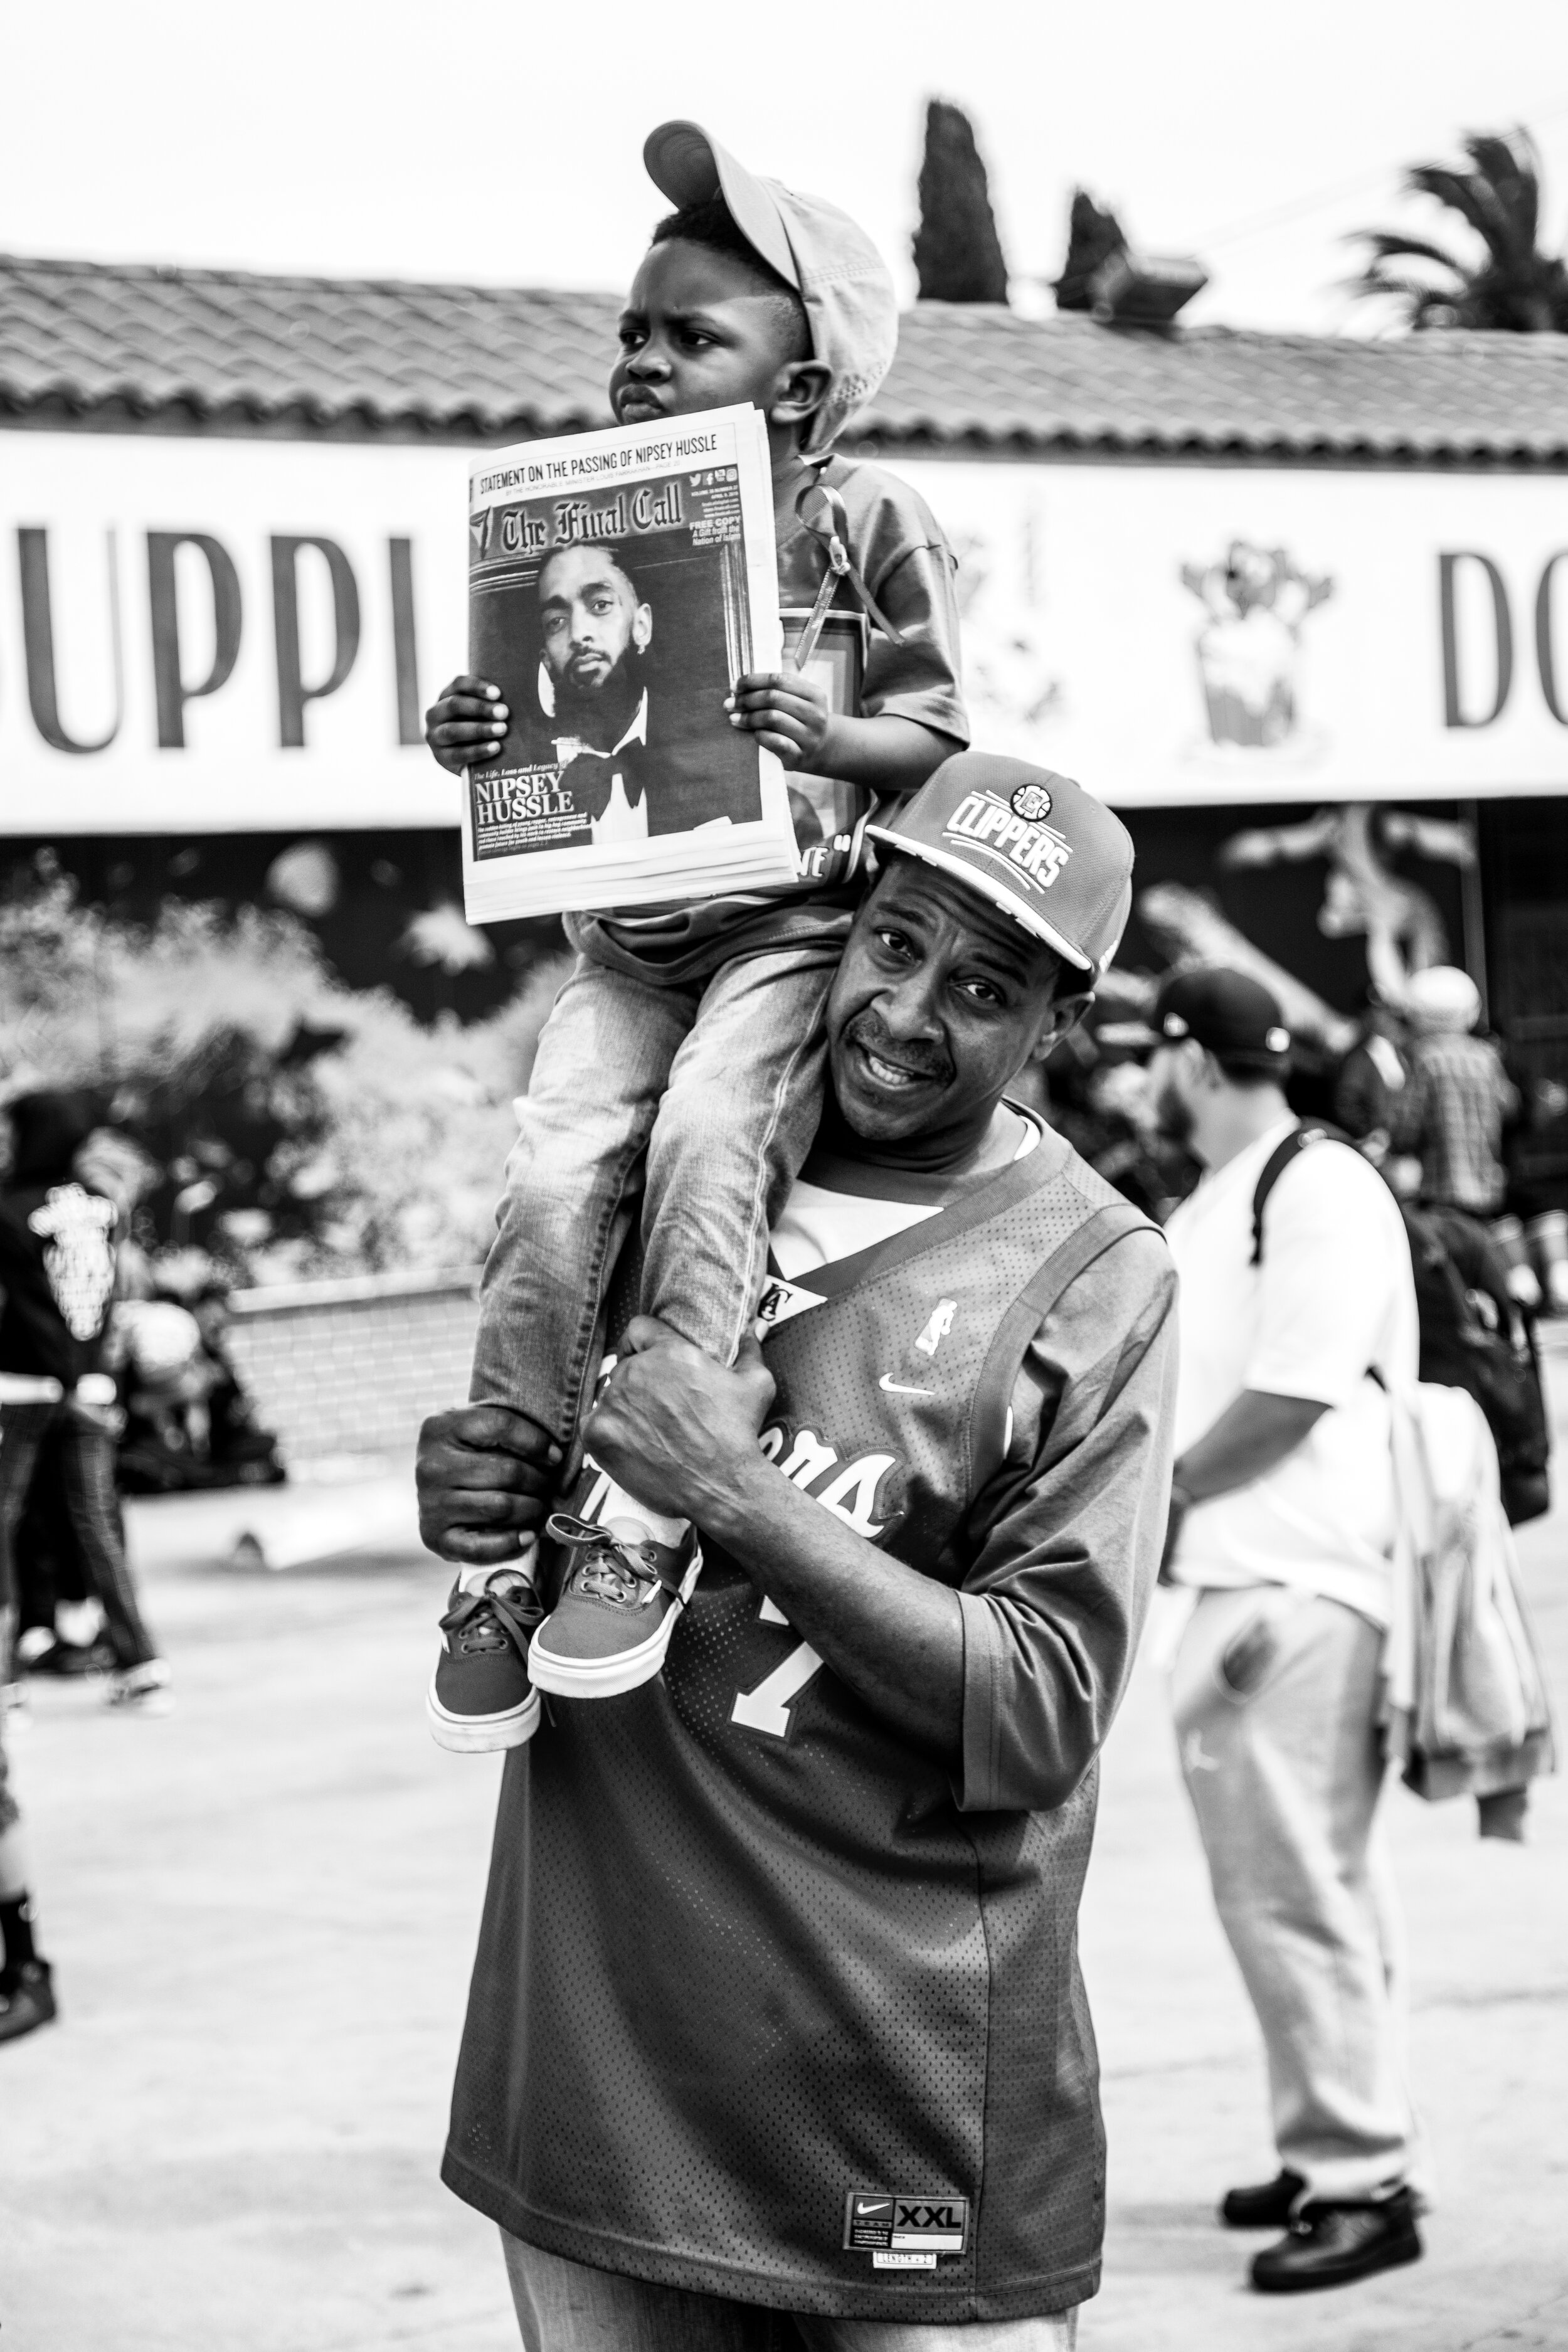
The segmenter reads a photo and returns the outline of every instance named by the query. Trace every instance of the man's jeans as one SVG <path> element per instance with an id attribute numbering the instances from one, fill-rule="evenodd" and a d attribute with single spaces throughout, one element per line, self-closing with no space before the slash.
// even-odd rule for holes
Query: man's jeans
<path id="1" fill-rule="evenodd" d="M 836 937 L 733 961 L 705 983 L 663 988 L 580 958 L 542 1033 L 485 1275 L 470 1399 L 519 1409 L 567 1447 L 574 1434 L 608 1283 L 627 1233 L 640 1178 L 646 1255 L 641 1305 L 721 1362 L 731 1362 L 751 1322 L 765 1265 L 767 1233 L 805 1158 L 818 1122 L 826 1051 L 821 1017 L 843 943 Z"/>
<path id="2" fill-rule="evenodd" d="M 0 1404 L 0 1682 L 7 1678 L 6 1656 L 17 1597 L 16 1542 L 44 1437 L 58 1425 L 59 1466 L 68 1518 L 89 1590 L 103 1607 L 106 1633 L 117 1667 L 126 1670 L 152 1660 L 158 1654 L 142 1619 L 127 1556 L 115 1479 L 116 1441 L 111 1430 L 92 1408 L 63 1403 Z"/>
<path id="3" fill-rule="evenodd" d="M 588 2268 L 537 2249 L 503 2231 L 502 2239 L 524 2352 L 1072 2352 L 1077 2339 L 1077 2310 L 1016 2320 L 925 2326 L 904 2322 L 844 2320 L 780 2312 Z"/>
<path id="4" fill-rule="evenodd" d="M 1402 2007 L 1395 1986 L 1399 1917 L 1373 1827 L 1385 1772 L 1376 1732 L 1382 1633 L 1341 1603 L 1271 1586 L 1202 1594 L 1174 1660 L 1173 1696 L 1182 1765 L 1208 1858 L 1216 1906 L 1263 2030 L 1276 2142 L 1282 2165 L 1305 2179 L 1308 2197 L 1356 2201 L 1408 2181 L 1419 2188 L 1415 2130 L 1404 2078 Z"/>

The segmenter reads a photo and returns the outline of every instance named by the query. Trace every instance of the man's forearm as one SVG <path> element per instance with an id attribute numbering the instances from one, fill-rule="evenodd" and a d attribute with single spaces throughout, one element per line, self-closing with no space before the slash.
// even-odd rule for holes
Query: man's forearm
<path id="1" fill-rule="evenodd" d="M 1173 1486 L 1182 1501 L 1194 1503 L 1241 1488 L 1265 1475 L 1300 1445 L 1328 1407 L 1316 1401 L 1247 1390 L 1242 1391 L 1195 1444 L 1187 1449 L 1174 1465 Z"/>
<path id="2" fill-rule="evenodd" d="M 956 1593 L 877 1549 L 759 1456 L 753 1472 L 715 1495 L 696 1515 L 700 1530 L 723 1546 L 837 1675 L 886 1723 L 956 1768 L 962 1753 L 964 1630 Z"/>
<path id="3" fill-rule="evenodd" d="M 833 716 L 818 756 L 822 772 L 848 782 L 861 782 L 885 793 L 904 793 L 917 790 L 944 760 L 963 748 L 957 740 L 912 719 L 893 714 L 866 717 Z"/>

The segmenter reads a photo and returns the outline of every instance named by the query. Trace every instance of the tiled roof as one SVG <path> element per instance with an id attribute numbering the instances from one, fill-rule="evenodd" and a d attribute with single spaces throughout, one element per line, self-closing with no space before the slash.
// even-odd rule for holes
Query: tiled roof
<path id="1" fill-rule="evenodd" d="M 607 421 L 603 389 L 617 302 L 610 294 L 270 277 L 244 273 L 0 258 L 0 413 L 319 430 L 388 430 L 483 439 L 562 431 Z M 1568 460 L 1568 337 L 1434 332 L 1374 341 L 1203 328 L 1166 333 L 1104 328 L 1079 315 L 1032 320 L 998 308 L 922 304 L 905 317 L 898 361 L 863 428 L 882 441 L 1159 453 Z"/>
<path id="2" fill-rule="evenodd" d="M 875 423 L 881 433 L 1129 450 L 1383 457 L 1563 457 L 1568 454 L 1568 336 L 1430 331 L 1376 341 L 1204 327 L 1168 333 L 1102 327 L 1083 315 L 1029 321 L 991 307 L 956 314 L 946 305 L 921 304 L 903 320 L 899 360 L 879 400 Z"/>

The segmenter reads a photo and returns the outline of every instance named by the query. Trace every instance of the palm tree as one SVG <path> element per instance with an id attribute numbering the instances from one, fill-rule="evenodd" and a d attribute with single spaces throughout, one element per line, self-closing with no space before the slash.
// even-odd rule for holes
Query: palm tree
<path id="1" fill-rule="evenodd" d="M 1408 194 L 1427 195 L 1462 218 L 1482 241 L 1483 253 L 1468 260 L 1438 244 L 1392 231 L 1358 232 L 1370 249 L 1365 268 L 1352 287 L 1357 294 L 1393 296 L 1403 304 L 1405 320 L 1413 329 L 1454 327 L 1527 332 L 1568 331 L 1568 268 L 1562 257 L 1538 248 L 1542 179 L 1538 153 L 1531 135 L 1521 126 L 1510 136 L 1470 133 L 1462 142 L 1470 170 L 1425 163 L 1410 169 L 1404 184 Z M 1414 262 L 1432 265 L 1446 275 L 1433 279 L 1403 266 Z"/>

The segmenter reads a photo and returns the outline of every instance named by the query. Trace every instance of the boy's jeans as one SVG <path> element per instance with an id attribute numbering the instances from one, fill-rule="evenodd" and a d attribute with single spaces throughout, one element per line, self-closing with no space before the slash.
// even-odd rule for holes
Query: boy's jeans
<path id="1" fill-rule="evenodd" d="M 484 1276 L 470 1400 L 518 1409 L 570 1449 L 608 1287 L 641 1181 L 646 1257 L 641 1305 L 721 1362 L 731 1363 L 750 1325 L 765 1264 L 767 1234 L 807 1151 L 818 1121 L 826 1052 L 822 1015 L 843 942 L 835 936 L 735 961 L 705 982 L 662 988 L 580 957 L 542 1033 Z"/>
<path id="2" fill-rule="evenodd" d="M 1405 2084 L 1398 1913 L 1375 1832 L 1375 1817 L 1386 1775 L 1376 1728 L 1383 1633 L 1339 1601 L 1263 1585 L 1201 1594 L 1173 1663 L 1173 1700 L 1183 1770 L 1206 1851 L 1217 1908 L 1262 2029 L 1268 2061 L 1276 2144 L 1282 2165 L 1306 2179 L 1306 2197 L 1352 2201 L 1373 2199 L 1403 2182 L 1424 2189 L 1423 2154 Z"/>

